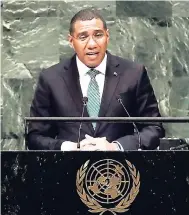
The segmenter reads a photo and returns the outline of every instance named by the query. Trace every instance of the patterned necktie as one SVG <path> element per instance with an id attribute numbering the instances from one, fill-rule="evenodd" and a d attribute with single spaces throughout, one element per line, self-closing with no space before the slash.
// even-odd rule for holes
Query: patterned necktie
<path id="1" fill-rule="evenodd" d="M 87 109 L 90 117 L 98 117 L 98 115 L 100 107 L 100 96 L 99 87 L 97 82 L 95 78 L 97 74 L 100 74 L 100 72 L 94 69 L 92 69 L 87 72 L 91 79 L 89 83 L 88 88 L 87 94 L 88 98 Z M 94 130 L 96 126 L 96 122 L 92 122 Z"/>

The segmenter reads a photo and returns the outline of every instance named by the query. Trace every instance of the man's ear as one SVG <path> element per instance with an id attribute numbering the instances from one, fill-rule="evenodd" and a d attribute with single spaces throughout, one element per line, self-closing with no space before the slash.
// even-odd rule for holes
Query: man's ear
<path id="1" fill-rule="evenodd" d="M 68 35 L 68 39 L 70 47 L 74 49 L 73 42 L 73 38 L 69 33 Z"/>
<path id="2" fill-rule="evenodd" d="M 106 32 L 107 38 L 109 43 L 110 36 L 109 29 L 107 29 Z"/>

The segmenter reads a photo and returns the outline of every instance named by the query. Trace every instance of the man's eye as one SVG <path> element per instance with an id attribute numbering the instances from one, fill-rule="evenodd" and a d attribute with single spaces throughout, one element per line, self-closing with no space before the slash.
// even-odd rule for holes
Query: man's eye
<path id="1" fill-rule="evenodd" d="M 83 40 L 84 40 L 88 37 L 86 35 L 82 35 L 78 37 L 80 38 L 78 39 Z"/>
<path id="2" fill-rule="evenodd" d="M 98 33 L 94 35 L 97 37 L 102 37 L 103 35 L 103 33 Z"/>

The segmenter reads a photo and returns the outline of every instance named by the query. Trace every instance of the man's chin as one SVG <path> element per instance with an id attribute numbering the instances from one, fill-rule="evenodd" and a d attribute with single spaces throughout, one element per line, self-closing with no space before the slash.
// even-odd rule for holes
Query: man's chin
<path id="1" fill-rule="evenodd" d="M 87 61 L 86 66 L 90 68 L 95 68 L 100 65 L 100 62 L 88 62 Z"/>
<path id="2" fill-rule="evenodd" d="M 95 68 L 99 65 L 95 64 L 86 64 L 87 67 L 91 68 Z"/>

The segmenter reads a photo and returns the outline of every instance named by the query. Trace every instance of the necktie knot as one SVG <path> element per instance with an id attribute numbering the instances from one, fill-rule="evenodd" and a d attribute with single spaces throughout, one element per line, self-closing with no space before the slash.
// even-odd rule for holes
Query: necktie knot
<path id="1" fill-rule="evenodd" d="M 87 73 L 90 77 L 92 79 L 94 79 L 96 76 L 97 75 L 101 73 L 99 71 L 94 69 L 90 69 Z"/>

